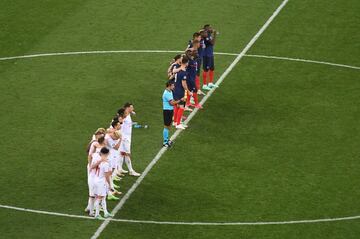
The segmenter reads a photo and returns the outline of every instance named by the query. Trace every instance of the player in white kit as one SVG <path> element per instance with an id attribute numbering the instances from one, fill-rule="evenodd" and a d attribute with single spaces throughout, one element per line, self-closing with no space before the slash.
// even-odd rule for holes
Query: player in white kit
<path id="1" fill-rule="evenodd" d="M 107 146 L 110 150 L 109 161 L 112 171 L 111 182 L 110 189 L 108 193 L 108 200 L 116 200 L 120 199 L 116 197 L 112 194 L 121 194 L 121 192 L 119 192 L 115 189 L 121 188 L 119 186 L 114 183 L 114 181 L 120 181 L 121 178 L 116 175 L 120 157 L 119 149 L 121 140 L 119 131 L 120 129 L 120 122 L 116 119 L 115 118 L 111 124 L 112 125 L 111 130 L 109 128 L 108 132 L 105 137 Z"/>
<path id="2" fill-rule="evenodd" d="M 93 213 L 95 199 L 95 195 L 93 191 L 93 183 L 95 175 L 95 170 L 91 170 L 91 167 L 96 161 L 99 157 L 99 153 L 102 147 L 105 147 L 105 138 L 103 134 L 101 133 L 95 133 L 95 136 L 96 140 L 91 142 L 88 153 L 88 160 L 87 169 L 88 181 L 89 195 L 88 204 L 86 208 L 85 207 L 85 212 L 88 212 L 91 216 Z"/>
<path id="3" fill-rule="evenodd" d="M 131 115 L 134 111 L 134 106 L 130 103 L 126 103 L 123 108 L 124 108 L 124 121 L 121 128 L 122 138 L 120 148 L 121 157 L 123 158 L 129 170 L 129 175 L 136 176 L 140 176 L 141 174 L 136 172 L 133 168 L 130 156 L 131 156 L 131 146 L 132 126 L 132 122 Z"/>
<path id="4" fill-rule="evenodd" d="M 100 202 L 102 206 L 102 207 L 104 211 L 104 216 L 105 218 L 114 216 L 107 211 L 106 198 L 107 193 L 110 186 L 111 176 L 112 171 L 108 160 L 109 154 L 109 149 L 105 147 L 103 147 L 100 151 L 100 159 L 96 163 L 92 164 L 91 169 L 96 169 L 96 171 L 94 181 L 94 193 L 96 197 L 95 204 L 95 218 L 98 219 L 104 219 L 100 214 Z"/>

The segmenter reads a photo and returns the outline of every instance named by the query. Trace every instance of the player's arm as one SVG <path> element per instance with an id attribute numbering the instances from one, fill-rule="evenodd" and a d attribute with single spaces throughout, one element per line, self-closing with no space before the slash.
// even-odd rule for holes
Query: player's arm
<path id="1" fill-rule="evenodd" d="M 186 79 L 183 79 L 182 81 L 182 85 L 185 91 L 187 91 L 189 95 L 192 95 L 192 92 L 189 91 L 187 84 Z"/>
<path id="2" fill-rule="evenodd" d="M 104 161 L 100 160 L 99 161 L 92 165 L 91 164 L 91 169 L 95 169 L 99 166 L 101 162 L 102 162 Z"/>
<path id="3" fill-rule="evenodd" d="M 105 177 L 108 184 L 109 185 L 111 185 L 110 181 L 111 179 L 112 172 L 110 169 L 109 171 L 105 173 Z"/>
<path id="4" fill-rule="evenodd" d="M 210 41 L 212 45 L 215 45 L 216 40 L 217 32 L 216 30 L 213 30 L 212 39 Z"/>

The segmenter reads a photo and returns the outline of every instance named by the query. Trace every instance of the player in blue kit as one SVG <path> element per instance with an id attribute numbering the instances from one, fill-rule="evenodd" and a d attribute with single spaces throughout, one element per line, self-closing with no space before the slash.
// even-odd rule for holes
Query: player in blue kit
<path id="1" fill-rule="evenodd" d="M 215 65 L 214 67 L 214 59 L 213 48 L 215 44 L 217 32 L 208 24 L 207 24 L 205 25 L 204 26 L 204 30 L 202 35 L 204 39 L 205 47 L 203 58 L 203 89 L 205 90 L 209 90 L 214 87 L 216 87 L 216 86 L 213 82 Z M 207 77 L 209 74 L 209 82 L 207 85 Z"/>
<path id="2" fill-rule="evenodd" d="M 174 105 L 178 104 L 181 100 L 176 101 L 174 100 L 173 95 L 173 91 L 175 87 L 174 82 L 175 81 L 169 80 L 166 84 L 166 89 L 165 89 L 162 97 L 163 105 L 163 117 L 164 121 L 163 140 L 163 146 L 166 147 L 171 147 L 172 143 L 169 139 L 169 133 L 173 117 L 173 113 Z"/>
<path id="3" fill-rule="evenodd" d="M 197 51 L 194 49 L 189 49 L 186 51 L 186 55 L 189 59 L 189 63 L 186 69 L 187 73 L 187 83 L 189 91 L 192 93 L 192 98 L 193 96 L 195 104 L 194 107 L 197 108 L 202 108 L 202 107 L 199 103 L 197 92 L 198 88 L 197 90 L 196 82 L 195 82 L 198 69 L 198 62 L 196 58 L 197 58 Z M 186 108 L 184 109 L 190 109 L 189 106 L 193 106 L 190 103 L 191 96 L 189 94 L 186 101 Z M 194 40 L 194 45 L 198 45 L 200 43 L 196 40 Z"/>
<path id="4" fill-rule="evenodd" d="M 177 129 L 184 129 L 188 126 L 181 124 L 181 119 L 183 115 L 185 103 L 185 91 L 189 92 L 188 88 L 187 85 L 187 75 L 186 68 L 188 65 L 188 58 L 185 56 L 183 56 L 181 61 L 181 65 L 178 72 L 175 75 L 175 88 L 173 93 L 175 102 L 176 101 L 180 101 L 179 102 L 178 104 L 174 106 L 174 117 L 175 125 Z M 190 93 L 190 97 L 192 95 L 191 91 Z"/>
<path id="5" fill-rule="evenodd" d="M 198 90 L 197 93 L 199 95 L 205 95 L 205 93 L 201 91 L 200 80 L 200 76 L 202 60 L 205 48 L 205 45 L 204 40 L 202 37 L 202 33 L 201 31 L 199 32 L 195 32 L 193 35 L 193 39 L 189 41 L 188 45 L 186 50 L 190 49 L 191 50 L 197 50 L 197 54 L 198 56 L 196 58 L 198 66 L 197 72 L 196 74 L 195 83 Z"/>

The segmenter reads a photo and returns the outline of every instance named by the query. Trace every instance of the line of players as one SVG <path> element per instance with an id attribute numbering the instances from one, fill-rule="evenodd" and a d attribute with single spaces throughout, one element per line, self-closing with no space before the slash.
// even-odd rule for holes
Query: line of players
<path id="1" fill-rule="evenodd" d="M 130 115 L 135 114 L 133 104 L 129 103 L 125 103 L 123 107 L 119 109 L 116 115 L 107 129 L 103 128 L 99 128 L 94 134 L 88 146 L 87 152 L 88 154 L 88 162 L 87 166 L 89 195 L 88 204 L 85 210 L 89 215 L 99 219 L 104 219 L 100 214 L 101 208 L 104 212 L 104 218 L 111 217 L 114 216 L 107 211 L 106 198 L 109 200 L 120 200 L 116 196 L 122 193 L 117 189 L 121 188 L 115 183 L 120 181 L 125 174 L 137 177 L 141 175 L 135 171 L 132 166 L 131 153 L 132 120 Z M 124 161 L 129 171 L 123 170 L 123 165 Z"/>
<path id="2" fill-rule="evenodd" d="M 163 116 L 164 120 L 163 141 L 163 146 L 167 147 L 171 147 L 171 142 L 169 139 L 169 131 L 172 123 L 178 129 L 184 130 L 188 126 L 182 123 L 184 110 L 193 111 L 192 107 L 201 109 L 203 108 L 199 101 L 199 95 L 206 95 L 201 89 L 206 91 L 218 86 L 213 83 L 215 66 L 214 65 L 214 49 L 217 33 L 208 23 L 199 32 L 195 32 L 186 49 L 184 54 L 180 54 L 175 56 L 168 69 L 168 81 L 162 97 L 163 103 Z M 201 64 L 203 64 L 203 85 L 200 89 L 200 72 Z"/>

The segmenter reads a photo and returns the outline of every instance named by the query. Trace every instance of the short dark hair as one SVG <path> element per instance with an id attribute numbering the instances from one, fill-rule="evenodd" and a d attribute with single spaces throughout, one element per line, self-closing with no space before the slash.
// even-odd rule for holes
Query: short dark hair
<path id="1" fill-rule="evenodd" d="M 126 102 L 123 106 L 124 110 L 125 109 L 133 105 L 132 103 L 128 102 Z"/>
<path id="2" fill-rule="evenodd" d="M 174 81 L 170 80 L 166 82 L 166 87 L 168 87 L 174 84 Z"/>
<path id="3" fill-rule="evenodd" d="M 183 56 L 181 63 L 184 64 L 185 64 L 189 62 L 189 58 L 185 55 L 186 56 Z"/>
<path id="4" fill-rule="evenodd" d="M 107 147 L 103 147 L 102 149 L 101 147 L 100 153 L 103 154 L 108 154 L 109 153 L 109 149 Z"/>
<path id="5" fill-rule="evenodd" d="M 117 112 L 118 117 L 119 116 L 123 116 L 125 111 L 125 109 L 124 108 L 120 108 Z"/>
<path id="6" fill-rule="evenodd" d="M 197 37 L 201 36 L 200 32 L 195 32 L 193 35 L 193 39 Z"/>
<path id="7" fill-rule="evenodd" d="M 113 120 L 111 124 L 114 129 L 115 127 L 119 122 L 119 120 L 117 118 Z"/>
<path id="8" fill-rule="evenodd" d="M 207 29 L 205 28 L 210 27 L 210 24 L 205 24 L 203 28 L 203 29 Z"/>
<path id="9" fill-rule="evenodd" d="M 176 61 L 181 58 L 181 54 L 177 54 L 173 59 L 175 60 L 173 61 Z"/>
<path id="10" fill-rule="evenodd" d="M 102 144 L 105 140 L 105 136 L 103 135 L 97 139 L 98 143 Z"/>

